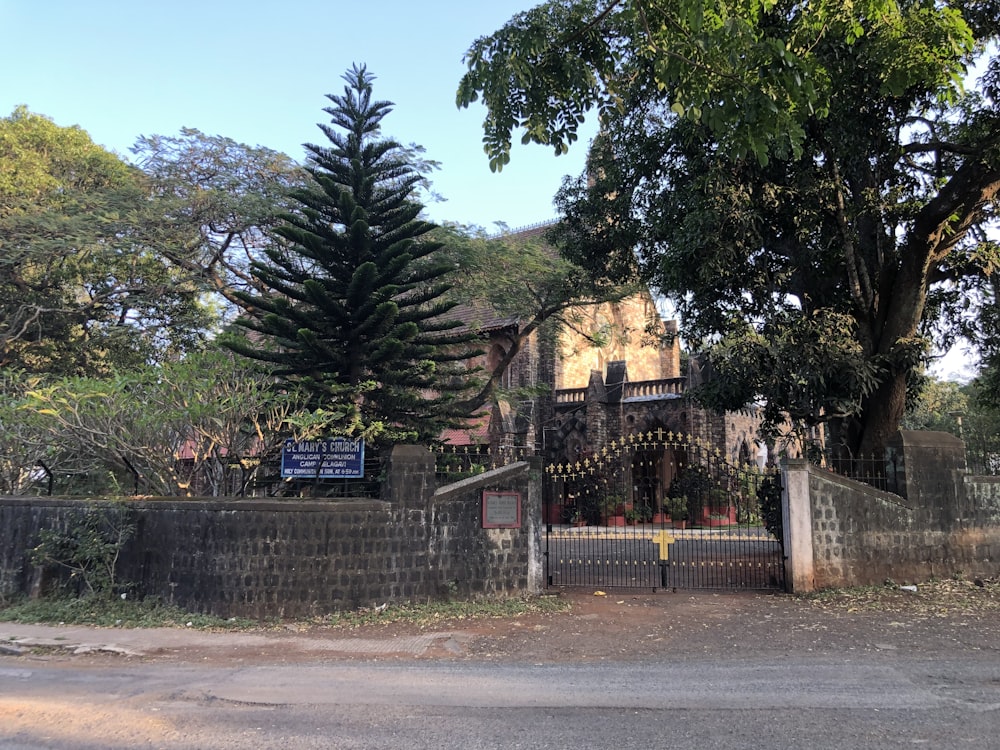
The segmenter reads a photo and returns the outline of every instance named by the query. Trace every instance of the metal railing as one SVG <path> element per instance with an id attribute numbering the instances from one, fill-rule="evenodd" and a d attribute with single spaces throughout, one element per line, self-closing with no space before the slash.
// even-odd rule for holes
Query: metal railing
<path id="1" fill-rule="evenodd" d="M 966 431 L 963 437 L 965 445 L 967 467 L 970 474 L 977 476 L 1000 476 L 1000 434 L 993 432 Z"/>
<path id="2" fill-rule="evenodd" d="M 492 449 L 488 444 L 453 445 L 445 444 L 429 448 L 435 456 L 435 475 L 438 483 L 447 483 L 456 481 L 523 460 L 534 452 L 527 446 L 502 445 Z"/>
<path id="3" fill-rule="evenodd" d="M 883 455 L 873 454 L 865 456 L 847 456 L 828 451 L 811 462 L 815 465 L 834 474 L 857 481 L 883 491 L 906 497 L 904 475 L 905 469 L 902 458 L 895 450 L 888 448 Z"/>
<path id="4" fill-rule="evenodd" d="M 633 398 L 671 395 L 682 395 L 685 391 L 687 378 L 683 377 L 672 378 L 646 381 L 628 382 L 624 384 L 623 398 Z"/>

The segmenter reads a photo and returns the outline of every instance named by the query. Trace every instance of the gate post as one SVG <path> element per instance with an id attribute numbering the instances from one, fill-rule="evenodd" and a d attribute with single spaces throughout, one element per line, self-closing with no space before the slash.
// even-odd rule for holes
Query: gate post
<path id="1" fill-rule="evenodd" d="M 785 580 L 788 591 L 792 593 L 809 592 L 815 590 L 814 560 L 811 504 L 809 490 L 809 470 L 808 461 L 801 459 L 785 459 L 782 463 L 782 504 L 783 542 L 785 553 Z"/>
<path id="2" fill-rule="evenodd" d="M 383 486 L 382 499 L 387 500 L 402 508 L 423 510 L 427 508 L 436 488 L 435 471 L 435 461 L 432 453 L 422 446 L 406 445 L 396 445 L 392 447 L 387 470 L 387 479 Z"/>

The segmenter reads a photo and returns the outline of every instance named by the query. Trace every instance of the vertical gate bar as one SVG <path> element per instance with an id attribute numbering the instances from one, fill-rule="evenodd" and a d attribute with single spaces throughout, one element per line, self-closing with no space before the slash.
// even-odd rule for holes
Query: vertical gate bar
<path id="1" fill-rule="evenodd" d="M 576 475 L 556 481 L 556 471 L 549 471 L 554 487 L 560 481 L 570 482 L 561 490 L 566 510 L 558 520 L 553 507 L 546 520 L 546 578 L 550 585 L 585 585 L 617 587 L 762 588 L 783 586 L 783 553 L 780 542 L 761 522 L 766 516 L 762 506 L 760 479 L 774 481 L 770 474 L 729 464 L 720 452 L 694 440 L 656 443 L 640 437 L 616 448 L 617 464 L 603 464 L 604 474 Z M 662 511 L 663 501 L 671 496 L 672 484 L 687 471 L 702 473 L 690 487 L 690 529 L 679 533 L 669 548 L 669 560 L 658 560 L 659 546 L 650 542 L 654 532 L 667 526 L 662 516 L 654 520 L 651 514 Z M 641 525 L 611 526 L 597 516 L 601 501 L 610 496 L 628 504 Z M 576 508 L 588 516 L 591 527 L 573 528 L 568 525 L 569 515 Z"/>

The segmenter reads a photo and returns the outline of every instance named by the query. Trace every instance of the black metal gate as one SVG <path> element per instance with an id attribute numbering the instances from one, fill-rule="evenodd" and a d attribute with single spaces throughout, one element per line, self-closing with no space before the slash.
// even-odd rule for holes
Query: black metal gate
<path id="1" fill-rule="evenodd" d="M 630 435 L 572 464 L 553 464 L 546 467 L 547 490 L 545 503 L 547 579 L 550 586 L 749 589 L 784 589 L 784 558 L 781 541 L 780 476 L 776 470 L 729 463 L 717 452 L 701 442 L 661 430 Z"/>

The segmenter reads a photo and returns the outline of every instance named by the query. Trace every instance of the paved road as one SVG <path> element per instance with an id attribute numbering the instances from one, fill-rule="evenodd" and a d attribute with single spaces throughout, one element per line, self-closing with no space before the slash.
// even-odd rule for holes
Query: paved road
<path id="1" fill-rule="evenodd" d="M 990 605 L 994 591 L 970 585 L 964 607 L 946 610 L 946 602 L 924 593 L 889 592 L 868 609 L 768 595 L 573 595 L 571 612 L 487 621 L 454 621 L 440 628 L 380 627 L 357 630 L 292 627 L 245 633 L 207 633 L 184 629 L 138 630 L 46 627 L 0 623 L 0 748 L 67 750 L 135 748 L 373 748 L 679 748 L 875 749 L 908 747 L 1000 749 L 1000 615 Z"/>
<path id="2" fill-rule="evenodd" d="M 136 663 L 12 660 L 0 661 L 0 748 L 323 748 L 680 748 L 1000 748 L 1000 657 L 995 654 L 959 659 L 917 654 L 856 658 L 798 655 L 782 659 L 687 658 L 643 664 L 488 664 L 461 661 L 403 663 L 328 661 L 303 665 Z"/>

